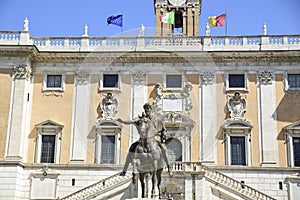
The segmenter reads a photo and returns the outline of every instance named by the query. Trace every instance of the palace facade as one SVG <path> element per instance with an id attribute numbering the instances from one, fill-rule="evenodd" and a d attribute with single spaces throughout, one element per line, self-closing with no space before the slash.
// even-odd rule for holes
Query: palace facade
<path id="1" fill-rule="evenodd" d="M 171 1 L 155 0 L 154 5 L 156 20 L 156 36 L 145 36 L 143 29 L 139 35 L 127 37 L 90 37 L 86 26 L 82 37 L 32 37 L 28 29 L 28 20 L 24 19 L 24 28 L 20 31 L 0 31 L 0 199 L 130 199 L 140 195 L 139 186 L 131 183 L 131 170 L 124 176 L 119 176 L 131 144 L 140 138 L 134 126 L 120 124 L 117 119 L 131 120 L 142 114 L 144 104 L 148 102 L 152 105 L 154 113 L 162 119 L 167 130 L 166 146 L 172 163 L 174 176 L 170 177 L 163 173 L 162 190 L 165 198 L 186 199 L 298 199 L 300 191 L 300 35 L 268 35 L 265 26 L 262 35 L 246 36 L 211 36 L 206 26 L 206 36 L 198 36 L 202 0 Z M 175 25 L 164 24 L 159 21 L 159 15 L 170 11 L 175 11 Z M 173 34 L 174 28 L 179 29 L 181 33 Z M 150 188 L 151 182 L 147 176 L 147 187 Z"/>

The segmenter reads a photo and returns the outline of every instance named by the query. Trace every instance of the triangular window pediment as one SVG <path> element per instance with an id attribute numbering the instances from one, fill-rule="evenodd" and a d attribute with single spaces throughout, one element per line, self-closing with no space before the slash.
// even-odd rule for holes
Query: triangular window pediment
<path id="1" fill-rule="evenodd" d="M 300 120 L 284 127 L 285 130 L 300 130 Z"/>
<path id="2" fill-rule="evenodd" d="M 63 128 L 64 126 L 58 123 L 48 119 L 48 120 L 45 121 L 37 124 L 34 126 L 37 128 L 47 128 L 45 127 L 54 128 Z"/>
<path id="3" fill-rule="evenodd" d="M 115 120 L 111 120 L 99 119 L 96 123 L 96 127 L 116 127 L 121 128 L 122 126 L 119 122 Z"/>
<path id="4" fill-rule="evenodd" d="M 224 129 L 251 129 L 252 129 L 253 126 L 252 126 L 251 122 L 244 120 L 227 120 L 226 122 L 225 120 L 224 127 L 223 125 Z"/>

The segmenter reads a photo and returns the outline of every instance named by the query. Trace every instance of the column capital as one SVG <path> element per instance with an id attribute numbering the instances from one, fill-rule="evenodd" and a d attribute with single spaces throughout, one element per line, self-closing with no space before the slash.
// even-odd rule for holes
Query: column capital
<path id="1" fill-rule="evenodd" d="M 14 66 L 14 79 L 24 79 L 29 80 L 32 76 L 32 69 L 29 65 L 25 64 L 21 64 L 21 65 Z"/>
<path id="2" fill-rule="evenodd" d="M 266 71 L 268 70 L 264 71 L 260 71 L 257 76 L 258 76 L 258 81 L 261 83 L 266 85 L 267 84 L 272 84 L 272 80 L 274 80 L 274 73 L 270 71 Z"/>
<path id="3" fill-rule="evenodd" d="M 201 79 L 203 83 L 204 84 L 206 85 L 213 84 L 213 80 L 215 76 L 216 75 L 212 72 L 201 72 L 200 75 Z"/>

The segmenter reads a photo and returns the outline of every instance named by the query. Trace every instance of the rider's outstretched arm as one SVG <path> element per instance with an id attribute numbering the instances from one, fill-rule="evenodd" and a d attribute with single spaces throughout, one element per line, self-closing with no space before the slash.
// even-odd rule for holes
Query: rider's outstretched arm
<path id="1" fill-rule="evenodd" d="M 125 121 L 119 118 L 118 117 L 117 121 L 124 124 L 129 125 L 130 124 L 134 124 L 135 121 L 131 120 Z"/>

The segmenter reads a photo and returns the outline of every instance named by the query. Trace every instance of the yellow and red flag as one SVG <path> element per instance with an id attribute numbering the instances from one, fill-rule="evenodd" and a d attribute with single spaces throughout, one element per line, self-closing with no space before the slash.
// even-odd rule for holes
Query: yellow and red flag
<path id="1" fill-rule="evenodd" d="M 208 17 L 208 21 L 211 27 L 220 26 L 225 26 L 226 24 L 226 15 L 225 13 L 217 16 L 210 16 Z"/>

